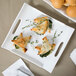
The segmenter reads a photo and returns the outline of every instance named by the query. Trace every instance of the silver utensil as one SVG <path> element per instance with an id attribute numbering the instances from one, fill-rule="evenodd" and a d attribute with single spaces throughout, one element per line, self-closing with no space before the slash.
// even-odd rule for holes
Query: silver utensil
<path id="1" fill-rule="evenodd" d="M 22 66 L 18 69 L 16 70 L 18 70 L 25 74 L 29 76 L 34 76 L 32 72 L 26 69 L 26 68 Z"/>

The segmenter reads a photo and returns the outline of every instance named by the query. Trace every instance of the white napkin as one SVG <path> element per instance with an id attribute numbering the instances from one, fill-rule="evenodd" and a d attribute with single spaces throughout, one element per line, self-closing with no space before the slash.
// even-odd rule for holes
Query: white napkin
<path id="1" fill-rule="evenodd" d="M 70 57 L 76 66 L 76 48 L 75 48 L 70 55 Z"/>
<path id="2" fill-rule="evenodd" d="M 20 59 L 18 60 L 13 64 L 4 71 L 2 72 L 4 76 L 35 76 L 33 74 L 28 68 L 22 60 L 23 59 Z M 23 73 L 21 70 L 19 70 L 22 66 L 24 71 Z M 25 72 L 27 71 L 32 75 L 29 75 Z"/>

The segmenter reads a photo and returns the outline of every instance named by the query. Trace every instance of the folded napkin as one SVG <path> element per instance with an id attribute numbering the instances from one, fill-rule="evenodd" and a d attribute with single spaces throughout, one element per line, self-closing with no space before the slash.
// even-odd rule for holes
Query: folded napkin
<path id="1" fill-rule="evenodd" d="M 34 76 L 34 75 L 28 68 L 22 60 L 23 59 L 20 59 L 18 60 L 13 64 L 4 71 L 2 72 L 4 76 Z"/>
<path id="2" fill-rule="evenodd" d="M 73 61 L 76 66 L 76 49 L 74 49 L 70 55 L 71 60 Z"/>

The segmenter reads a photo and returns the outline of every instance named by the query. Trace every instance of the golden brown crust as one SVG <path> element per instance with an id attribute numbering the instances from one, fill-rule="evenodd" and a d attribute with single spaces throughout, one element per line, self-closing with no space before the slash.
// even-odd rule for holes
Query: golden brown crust
<path id="1" fill-rule="evenodd" d="M 51 0 L 52 4 L 55 8 L 61 8 L 63 5 L 65 1 L 63 0 Z"/>
<path id="2" fill-rule="evenodd" d="M 34 47 L 39 50 L 41 50 L 41 47 L 39 46 Z"/>
<path id="3" fill-rule="evenodd" d="M 49 28 L 47 29 L 48 33 L 51 33 L 51 29 Z"/>
<path id="4" fill-rule="evenodd" d="M 41 46 L 37 46 L 34 48 L 38 50 L 38 55 L 39 55 L 43 52 L 41 50 Z"/>
<path id="5" fill-rule="evenodd" d="M 66 0 L 66 3 L 72 6 L 76 6 L 76 0 Z"/>
<path id="6" fill-rule="evenodd" d="M 71 17 L 76 17 L 76 6 L 68 6 L 68 8 L 66 10 L 67 15 Z"/>
<path id="7" fill-rule="evenodd" d="M 76 13 L 75 15 L 76 11 L 76 0 L 49 0 L 51 1 L 53 6 L 56 8 L 61 8 L 63 5 L 68 7 L 67 9 L 66 7 L 66 12 L 68 16 L 72 17 L 76 17 Z"/>
<path id="8" fill-rule="evenodd" d="M 26 48 L 22 48 L 22 49 L 24 53 L 28 50 Z"/>
<path id="9" fill-rule="evenodd" d="M 15 43 L 13 44 L 15 44 L 22 48 L 24 52 L 26 52 L 26 48 L 25 48 L 28 42 L 31 38 L 31 36 L 25 37 L 24 38 L 22 33 L 21 33 L 16 40 L 10 40 Z"/>
<path id="10" fill-rule="evenodd" d="M 56 45 L 54 44 L 51 45 L 48 41 L 47 37 L 45 37 L 41 40 L 43 40 L 43 45 L 34 47 L 38 50 L 38 55 L 43 54 L 41 53 L 46 53 L 47 51 L 52 50 L 54 49 Z"/>
<path id="11" fill-rule="evenodd" d="M 47 38 L 45 37 L 41 40 L 47 40 Z"/>
<path id="12" fill-rule="evenodd" d="M 44 17 L 39 17 L 35 19 L 34 18 L 34 22 L 40 24 L 40 22 L 46 21 L 44 20 L 48 18 L 47 16 Z"/>
<path id="13" fill-rule="evenodd" d="M 34 31 L 38 33 L 39 34 L 44 34 L 46 31 L 48 27 L 49 23 L 47 20 L 42 23 L 31 29 L 31 31 Z"/>
<path id="14" fill-rule="evenodd" d="M 51 47 L 52 45 L 52 49 L 54 49 L 56 45 L 57 44 L 52 44 Z"/>

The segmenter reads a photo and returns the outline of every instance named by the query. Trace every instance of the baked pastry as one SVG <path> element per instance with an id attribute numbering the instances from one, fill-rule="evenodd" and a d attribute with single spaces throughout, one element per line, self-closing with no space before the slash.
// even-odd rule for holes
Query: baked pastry
<path id="1" fill-rule="evenodd" d="M 42 35 L 40 34 L 45 34 L 46 30 L 47 32 L 48 27 L 52 28 L 49 26 L 52 26 L 52 22 L 47 18 L 49 17 L 39 17 L 35 19 L 34 18 L 34 22 L 38 25 L 37 26 L 32 28 L 31 31 L 37 32 L 35 33 Z"/>
<path id="2" fill-rule="evenodd" d="M 76 9 L 76 0 L 49 0 L 51 1 L 53 6 L 56 8 L 61 8 L 63 5 L 66 6 L 66 12 L 68 16 L 72 17 L 76 17 L 76 13 L 75 15 Z"/>
<path id="3" fill-rule="evenodd" d="M 49 0 L 53 3 L 51 4 L 56 8 L 61 8 L 63 5 L 64 4 L 64 0 Z"/>
<path id="4" fill-rule="evenodd" d="M 67 5 L 76 6 L 76 0 L 66 0 L 66 3 Z"/>
<path id="5" fill-rule="evenodd" d="M 46 16 L 44 17 L 39 17 L 35 19 L 34 20 L 35 23 L 39 24 L 47 20 L 49 18 Z"/>
<path id="6" fill-rule="evenodd" d="M 76 17 L 76 6 L 68 6 L 68 8 L 66 10 L 67 15 L 71 17 Z"/>
<path id="7" fill-rule="evenodd" d="M 53 50 L 55 48 L 55 44 L 50 44 L 47 38 L 48 37 L 45 37 L 41 40 L 43 40 L 43 44 L 41 46 L 37 46 L 35 47 L 38 51 L 38 55 L 42 56 L 40 57 L 45 57 L 49 55 Z"/>
<path id="8" fill-rule="evenodd" d="M 22 48 L 23 51 L 26 52 L 28 50 L 24 47 L 26 47 L 28 42 L 30 41 L 31 37 L 32 36 L 24 37 L 23 36 L 22 32 L 19 36 L 15 36 L 13 40 L 10 41 L 14 42 L 16 48 L 19 48 L 17 47 Z"/>

